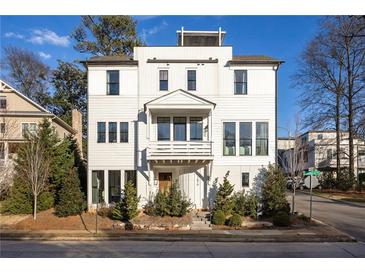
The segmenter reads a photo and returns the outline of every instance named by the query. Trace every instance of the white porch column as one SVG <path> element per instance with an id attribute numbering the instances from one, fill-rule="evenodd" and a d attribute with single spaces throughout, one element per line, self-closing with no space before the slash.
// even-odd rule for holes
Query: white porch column
<path id="1" fill-rule="evenodd" d="M 212 141 L 212 110 L 209 111 L 208 122 L 208 141 Z"/>
<path id="2" fill-rule="evenodd" d="M 109 188 L 108 173 L 109 171 L 108 170 L 104 170 L 104 200 L 106 204 L 109 204 Z"/>
<path id="3" fill-rule="evenodd" d="M 147 139 L 150 139 L 151 134 L 150 136 L 151 120 L 151 114 L 149 109 L 147 107 L 146 114 L 147 126 L 146 128 L 147 132 L 146 133 Z"/>

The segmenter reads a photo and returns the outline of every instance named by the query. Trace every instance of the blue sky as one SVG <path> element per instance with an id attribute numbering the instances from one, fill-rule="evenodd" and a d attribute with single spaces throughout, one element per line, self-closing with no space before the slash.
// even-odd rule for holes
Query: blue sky
<path id="1" fill-rule="evenodd" d="M 287 127 L 294 124 L 293 118 L 299 110 L 296 104 L 296 100 L 301 91 L 292 87 L 291 77 L 296 71 L 300 54 L 308 42 L 318 30 L 319 17 L 313 16 L 134 16 L 138 21 L 138 31 L 148 45 L 174 45 L 176 41 L 176 31 L 183 25 L 185 29 L 194 30 L 216 30 L 220 27 L 227 32 L 225 44 L 233 45 L 234 54 L 241 55 L 269 55 L 284 60 L 285 64 L 281 68 L 279 74 L 279 127 Z M 69 38 L 70 33 L 80 24 L 80 16 L 1 16 L 0 20 L 1 47 L 8 45 L 13 45 L 29 49 L 40 55 L 43 60 L 52 68 L 56 67 L 58 59 L 69 61 L 87 58 L 87 55 L 79 53 L 73 49 L 74 41 Z M 279 135 L 286 136 L 286 132 L 279 128 Z"/>

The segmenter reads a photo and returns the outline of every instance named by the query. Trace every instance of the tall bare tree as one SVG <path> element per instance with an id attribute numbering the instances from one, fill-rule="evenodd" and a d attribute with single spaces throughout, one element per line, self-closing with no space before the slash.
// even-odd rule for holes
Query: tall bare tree
<path id="1" fill-rule="evenodd" d="M 39 195 L 47 188 L 50 171 L 50 159 L 41 138 L 38 137 L 37 134 L 28 134 L 26 137 L 26 141 L 20 148 L 18 152 L 18 156 L 16 162 L 16 168 L 17 176 L 23 180 L 27 185 L 31 192 L 33 197 L 33 204 L 34 208 L 33 213 L 33 219 L 36 220 L 37 214 L 37 200 Z"/>
<path id="2" fill-rule="evenodd" d="M 304 126 L 316 129 L 336 129 L 336 150 L 337 174 L 340 174 L 341 136 L 341 130 L 344 129 L 349 132 L 349 165 L 350 173 L 353 174 L 354 168 L 354 155 L 353 142 L 355 130 L 354 122 L 364 104 L 363 105 L 364 95 L 364 37 L 360 36 L 364 29 L 360 27 L 359 21 L 357 17 L 345 16 L 337 16 L 335 17 L 327 17 L 322 20 L 320 31 L 307 46 L 302 55 L 299 65 L 299 69 L 294 78 L 297 85 L 303 87 L 304 91 L 299 98 L 299 102 L 303 110 L 306 110 L 306 120 Z"/>
<path id="3" fill-rule="evenodd" d="M 26 96 L 43 106 L 46 107 L 50 104 L 50 95 L 48 91 L 50 70 L 48 66 L 44 64 L 40 58 L 33 52 L 13 46 L 8 46 L 4 48 L 4 57 L 2 61 L 2 65 L 4 68 L 5 76 L 13 86 Z"/>

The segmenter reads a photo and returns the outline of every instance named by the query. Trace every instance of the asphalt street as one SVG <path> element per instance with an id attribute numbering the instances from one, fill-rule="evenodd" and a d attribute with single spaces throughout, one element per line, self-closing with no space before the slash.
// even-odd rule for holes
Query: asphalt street
<path id="1" fill-rule="evenodd" d="M 330 225 L 354 237 L 359 241 L 365 242 L 365 206 L 357 205 L 356 204 L 352 205 L 346 203 L 338 202 L 328 199 L 316 196 L 313 195 L 312 214 L 313 217 Z M 310 195 L 298 192 L 296 196 L 295 210 L 309 216 Z M 289 196 L 288 199 L 291 203 L 291 199 Z"/>
<path id="2" fill-rule="evenodd" d="M 1 258 L 18 257 L 53 258 L 57 257 L 72 258 L 118 257 L 131 258 L 196 258 L 273 258 L 281 257 L 286 258 L 299 258 L 303 257 L 312 258 L 344 258 L 365 257 L 365 243 L 262 243 L 196 242 L 162 242 L 140 241 L 48 241 L 1 241 Z"/>

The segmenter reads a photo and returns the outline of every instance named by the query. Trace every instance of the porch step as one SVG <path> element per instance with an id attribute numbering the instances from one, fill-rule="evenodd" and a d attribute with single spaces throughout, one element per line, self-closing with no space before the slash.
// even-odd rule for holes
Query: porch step
<path id="1" fill-rule="evenodd" d="M 212 230 L 211 225 L 209 219 L 210 214 L 211 213 L 207 212 L 196 211 L 192 213 L 192 223 L 191 230 Z"/>

